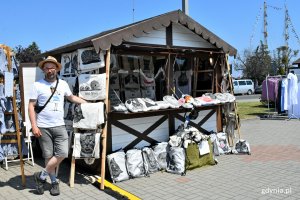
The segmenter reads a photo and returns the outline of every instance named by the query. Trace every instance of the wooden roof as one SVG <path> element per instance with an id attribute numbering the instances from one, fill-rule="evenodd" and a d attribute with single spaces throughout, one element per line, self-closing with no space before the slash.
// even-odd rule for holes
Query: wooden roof
<path id="1" fill-rule="evenodd" d="M 298 59 L 291 64 L 293 65 L 300 65 L 300 58 Z"/>
<path id="2" fill-rule="evenodd" d="M 216 35 L 204 27 L 187 15 L 180 10 L 176 10 L 157 16 L 114 29 L 102 32 L 86 38 L 80 40 L 57 48 L 46 52 L 40 55 L 40 57 L 49 55 L 53 55 L 53 56 L 68 52 L 73 51 L 77 49 L 91 46 L 95 47 L 96 51 L 109 49 L 112 45 L 114 46 L 118 46 L 134 37 L 138 37 L 143 35 L 143 33 L 169 26 L 172 23 L 178 23 L 186 27 L 213 45 L 220 49 L 225 53 L 227 53 L 231 56 L 235 56 L 237 54 L 237 50 L 229 44 L 224 41 Z"/>

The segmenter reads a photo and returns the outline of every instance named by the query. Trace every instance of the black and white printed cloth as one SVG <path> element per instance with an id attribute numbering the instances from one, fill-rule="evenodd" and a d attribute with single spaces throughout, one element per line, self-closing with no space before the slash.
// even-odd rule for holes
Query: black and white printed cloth
<path id="1" fill-rule="evenodd" d="M 167 95 L 163 97 L 163 101 L 164 101 L 168 102 L 171 108 L 179 108 L 181 106 L 177 99 L 173 96 L 169 95 Z"/>
<path id="2" fill-rule="evenodd" d="M 108 165 L 112 180 L 115 182 L 117 182 L 127 180 L 129 179 L 129 175 L 127 171 L 126 162 L 125 152 L 124 151 L 120 151 L 118 152 L 117 152 L 107 155 L 107 161 Z"/>
<path id="3" fill-rule="evenodd" d="M 78 68 L 78 53 L 79 52 L 75 51 L 74 52 L 62 54 L 61 58 L 61 62 L 62 68 L 60 72 L 60 74 L 61 76 L 66 75 L 73 75 L 77 74 Z"/>
<path id="4" fill-rule="evenodd" d="M 104 115 L 104 104 L 103 102 L 99 102 L 97 103 L 86 103 L 80 104 L 75 106 L 74 110 L 73 126 L 74 128 L 87 129 L 97 129 L 99 125 L 103 124 L 105 122 Z"/>
<path id="5" fill-rule="evenodd" d="M 73 156 L 76 158 L 99 158 L 100 156 L 100 133 L 97 133 L 88 132 L 84 133 L 75 133 L 74 136 L 74 141 Z"/>
<path id="6" fill-rule="evenodd" d="M 101 50 L 98 54 L 93 47 L 87 47 L 89 48 L 78 49 L 78 68 L 81 72 L 85 72 L 90 71 L 101 68 L 105 66 L 104 56 L 104 52 L 102 51 Z"/>
<path id="7" fill-rule="evenodd" d="M 138 100 L 138 98 L 134 98 L 126 100 L 125 104 L 128 110 L 135 113 L 136 112 L 141 112 L 145 110 L 143 103 Z"/>
<path id="8" fill-rule="evenodd" d="M 78 76 L 79 86 L 79 97 L 80 97 L 86 100 L 104 100 L 106 96 L 105 91 L 106 93 L 106 74 L 104 73 L 102 74 L 81 74 Z"/>

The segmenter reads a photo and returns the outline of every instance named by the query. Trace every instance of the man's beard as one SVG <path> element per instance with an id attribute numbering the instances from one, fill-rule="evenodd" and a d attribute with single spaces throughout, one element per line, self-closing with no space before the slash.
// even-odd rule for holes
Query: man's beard
<path id="1" fill-rule="evenodd" d="M 46 78 L 51 81 L 56 80 L 56 74 L 54 73 L 48 73 L 50 74 L 46 74 Z"/>

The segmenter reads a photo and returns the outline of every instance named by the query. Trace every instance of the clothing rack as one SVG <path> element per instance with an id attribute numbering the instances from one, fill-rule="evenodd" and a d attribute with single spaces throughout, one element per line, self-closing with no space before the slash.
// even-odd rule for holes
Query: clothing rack
<path id="1" fill-rule="evenodd" d="M 5 135 L 14 136 L 17 138 L 15 139 L 2 140 L 2 138 L 0 138 L 0 144 L 17 144 L 18 146 L 18 153 L 20 164 L 21 173 L 22 183 L 23 188 L 25 185 L 26 180 L 25 179 L 24 168 L 24 164 L 22 151 L 21 142 L 21 136 L 19 122 L 18 115 L 18 111 L 16 101 L 16 89 L 14 84 L 13 89 L 13 95 L 12 97 L 8 97 L 12 99 L 12 103 L 13 111 L 11 112 L 6 112 L 3 114 L 8 115 L 13 115 L 14 120 L 15 124 L 15 130 L 17 130 L 13 133 L 5 133 Z M 12 71 L 11 54 L 11 50 L 8 46 L 0 44 L 0 48 L 3 48 L 5 51 L 8 63 L 8 72 L 10 72 Z"/>
<path id="2" fill-rule="evenodd" d="M 275 75 L 273 76 L 267 75 L 265 81 L 266 79 L 266 89 L 268 109 L 268 115 L 263 117 L 266 118 L 272 118 L 277 116 L 274 111 L 272 115 L 271 116 L 270 100 L 269 95 L 268 80 L 270 78 L 280 78 L 281 81 L 282 79 L 288 77 L 285 75 Z M 274 101 L 275 106 L 274 110 L 276 110 L 277 101 L 275 97 L 275 103 Z"/>

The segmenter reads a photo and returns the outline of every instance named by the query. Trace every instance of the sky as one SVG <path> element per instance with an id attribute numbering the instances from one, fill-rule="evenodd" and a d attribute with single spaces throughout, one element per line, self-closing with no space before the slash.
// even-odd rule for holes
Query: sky
<path id="1" fill-rule="evenodd" d="M 12 0 L 8 1 L 0 0 L 0 7 L 2 16 L 0 30 L 0 44 L 4 44 L 13 48 L 19 45 L 26 47 L 35 41 L 42 51 L 47 51 L 104 31 L 122 26 L 175 10 L 182 9 L 182 0 L 87 0 L 83 1 L 75 0 Z M 212 32 L 237 49 L 239 54 L 243 54 L 244 49 L 254 49 L 263 38 L 263 0 L 189 0 L 189 16 Z M 267 24 L 268 38 L 267 38 L 269 49 L 273 50 L 285 44 L 284 37 L 284 3 L 286 3 L 294 31 L 290 27 L 289 32 L 290 38 L 288 44 L 292 50 L 300 49 L 300 44 L 297 39 L 296 35 L 300 36 L 300 0 L 266 0 L 267 4 Z"/>

